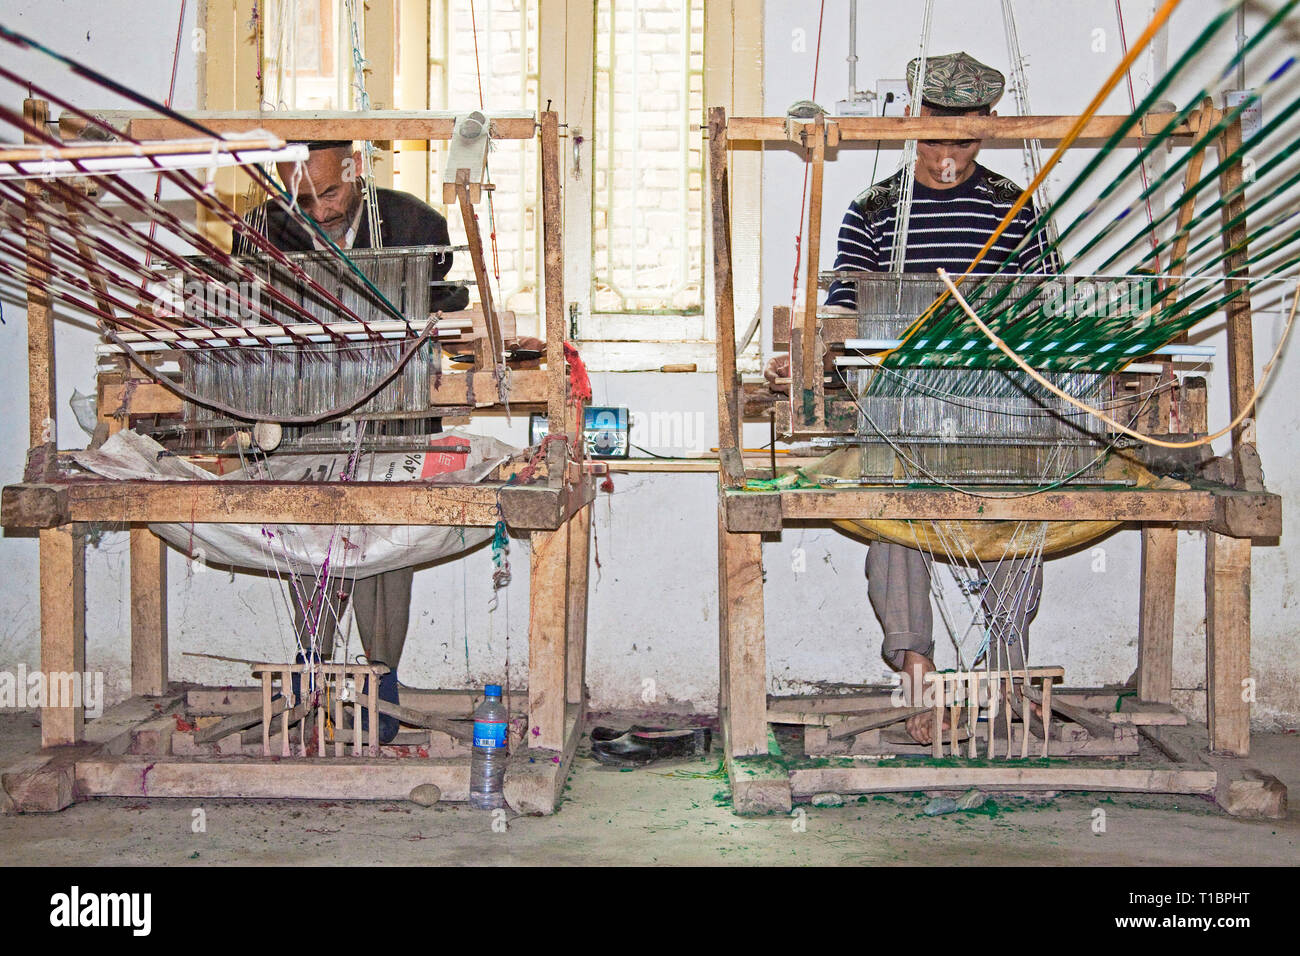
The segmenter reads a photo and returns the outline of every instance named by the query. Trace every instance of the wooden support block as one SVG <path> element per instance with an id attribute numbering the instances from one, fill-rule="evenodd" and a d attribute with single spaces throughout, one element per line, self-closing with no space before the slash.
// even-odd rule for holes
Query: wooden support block
<path id="1" fill-rule="evenodd" d="M 1217 804 L 1231 815 L 1249 818 L 1283 819 L 1287 816 L 1288 789 L 1276 778 L 1241 762 L 1239 758 L 1209 752 L 1207 733 L 1199 727 L 1141 726 L 1138 731 L 1172 759 L 1184 765 L 1210 768 L 1216 773 L 1215 799 Z"/>
<path id="2" fill-rule="evenodd" d="M 83 700 L 64 700 L 69 682 L 63 678 L 77 675 L 78 685 L 85 670 L 85 533 L 77 524 L 39 531 L 41 650 L 41 668 L 47 680 L 47 705 L 41 708 L 41 738 L 43 747 L 75 744 L 82 740 L 84 725 Z M 57 689 L 61 700 L 51 701 Z M 60 706 L 48 706 L 53 701 Z"/>
<path id="3" fill-rule="evenodd" d="M 530 747 L 519 748 L 512 756 L 508 764 L 503 783 L 503 793 L 509 807 L 517 813 L 533 815 L 550 815 L 558 807 L 581 732 L 582 708 L 576 704 L 566 707 L 563 748 L 553 751 Z"/>
<path id="4" fill-rule="evenodd" d="M 754 492 L 741 495 L 728 495 L 723 498 L 726 528 L 732 532 L 776 532 L 782 529 L 782 516 L 781 497 L 779 493 L 768 493 Z"/>
<path id="5" fill-rule="evenodd" d="M 529 747 L 559 751 L 564 747 L 567 666 L 565 658 L 566 649 L 568 554 L 568 530 L 562 528 L 556 531 L 537 531 L 532 533 L 530 567 L 529 676 Z"/>
<path id="6" fill-rule="evenodd" d="M 132 694 L 155 696 L 166 692 L 168 678 L 167 585 L 166 562 L 166 544 L 145 526 L 134 526 L 130 529 L 131 629 Z"/>
<path id="7" fill-rule="evenodd" d="M 763 763 L 757 764 L 743 757 L 737 757 L 728 752 L 725 759 L 732 791 L 733 811 L 738 814 L 765 814 L 771 812 L 790 813 L 793 803 L 790 777 L 784 770 Z"/>
<path id="8" fill-rule="evenodd" d="M 1168 704 L 1172 699 L 1172 683 L 1175 587 L 1177 564 L 1177 529 L 1171 526 L 1144 525 L 1141 531 L 1141 574 L 1138 658 L 1138 692 L 1141 700 Z"/>
<path id="9" fill-rule="evenodd" d="M 1280 536 L 1282 529 L 1282 501 L 1279 495 L 1263 492 L 1228 492 L 1214 495 L 1215 514 L 1207 524 L 1208 529 L 1217 533 L 1244 538 L 1272 538 Z"/>
<path id="10" fill-rule="evenodd" d="M 77 757 L 93 753 L 99 748 L 94 745 L 81 744 L 63 748 L 53 756 L 40 754 L 30 755 L 5 770 L 0 776 L 0 804 L 4 813 L 27 812 L 58 812 L 75 802 L 75 767 Z"/>
<path id="11" fill-rule="evenodd" d="M 1208 768 L 1182 770 L 1076 767 L 1045 768 L 1010 766 L 987 767 L 879 766 L 871 767 L 799 769 L 790 772 L 790 784 L 794 798 L 804 798 L 821 792 L 858 793 L 933 790 L 965 790 L 974 787 L 989 791 L 1016 790 L 1050 791 L 1055 790 L 1110 791 L 1124 792 L 1214 794 L 1218 775 Z"/>
<path id="12" fill-rule="evenodd" d="M 68 523 L 70 517 L 68 492 L 65 486 L 38 483 L 5 486 L 0 497 L 0 523 L 5 529 L 16 530 L 52 528 Z"/>
<path id="13" fill-rule="evenodd" d="M 720 511 L 718 532 L 719 560 L 720 705 L 729 756 L 766 754 L 767 748 L 766 651 L 765 647 L 761 539 L 758 534 L 734 534 L 726 531 Z"/>
<path id="14" fill-rule="evenodd" d="M 193 798 L 364 800 L 405 800 L 415 786 L 426 783 L 438 785 L 444 800 L 465 801 L 469 793 L 469 758 L 414 760 L 345 757 L 339 758 L 306 757 L 298 760 L 274 762 L 259 758 L 237 757 L 209 758 L 199 757 L 162 759 L 123 757 L 82 759 L 76 763 L 76 792 L 86 796 L 174 797 Z"/>
<path id="15" fill-rule="evenodd" d="M 1207 713 L 1211 749 L 1246 756 L 1250 747 L 1250 705 L 1244 698 L 1246 682 L 1250 676 L 1250 613 L 1251 545 L 1249 540 L 1229 537 L 1206 532 L 1206 608 Z"/>
<path id="16" fill-rule="evenodd" d="M 131 731 L 131 744 L 127 751 L 130 755 L 169 755 L 172 751 L 172 737 L 178 727 L 174 715 L 166 714 L 143 722 Z"/>

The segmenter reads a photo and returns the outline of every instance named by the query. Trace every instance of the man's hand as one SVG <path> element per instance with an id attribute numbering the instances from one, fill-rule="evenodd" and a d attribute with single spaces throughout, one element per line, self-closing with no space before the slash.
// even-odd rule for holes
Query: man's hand
<path id="1" fill-rule="evenodd" d="M 788 353 L 774 355 L 768 363 L 764 371 L 764 377 L 772 391 L 784 394 L 788 393 L 789 389 L 788 380 L 790 376 L 790 357 Z M 777 379 L 784 379 L 787 381 L 778 383 Z"/>
<path id="2" fill-rule="evenodd" d="M 788 353 L 779 353 L 770 359 L 764 371 L 764 376 L 770 390 L 783 394 L 788 394 L 791 371 L 790 357 Z M 827 388 L 841 387 L 841 382 L 839 378 L 835 377 L 834 354 L 828 350 L 823 359 L 823 375 L 834 377 L 834 381 L 826 384 Z"/>

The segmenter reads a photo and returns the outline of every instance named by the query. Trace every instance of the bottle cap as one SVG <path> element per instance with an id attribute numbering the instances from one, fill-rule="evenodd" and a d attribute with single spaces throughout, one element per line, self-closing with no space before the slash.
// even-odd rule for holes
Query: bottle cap
<path id="1" fill-rule="evenodd" d="M 485 687 L 485 696 L 490 697 L 498 697 L 502 696 L 502 689 L 500 685 L 490 684 Z"/>

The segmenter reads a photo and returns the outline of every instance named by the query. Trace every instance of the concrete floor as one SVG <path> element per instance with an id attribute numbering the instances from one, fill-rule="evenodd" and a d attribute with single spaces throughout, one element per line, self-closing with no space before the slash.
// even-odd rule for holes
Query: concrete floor
<path id="1" fill-rule="evenodd" d="M 838 808 L 803 807 L 803 815 L 742 818 L 730 813 L 726 780 L 716 776 L 718 757 L 698 758 L 631 772 L 604 768 L 592 761 L 584 738 L 560 812 L 550 817 L 512 817 L 504 832 L 495 832 L 491 815 L 448 803 L 425 809 L 410 803 L 98 799 L 77 804 L 57 814 L 0 817 L 0 863 L 35 865 L 412 864 L 641 865 L 654 864 L 833 865 L 1024 864 L 1109 865 L 1294 865 L 1300 858 L 1300 809 L 1277 821 L 1236 821 L 1202 798 L 1071 794 L 1040 802 L 995 796 L 995 809 L 926 818 L 924 796 L 897 795 L 855 798 Z M 1291 790 L 1293 807 L 1300 803 L 1300 733 L 1256 735 L 1252 764 L 1279 777 Z M 37 743 L 33 713 L 0 713 L 0 767 Z M 192 832 L 195 808 L 206 812 L 206 832 Z M 1105 810 L 1105 833 L 1094 833 L 1095 809 Z"/>

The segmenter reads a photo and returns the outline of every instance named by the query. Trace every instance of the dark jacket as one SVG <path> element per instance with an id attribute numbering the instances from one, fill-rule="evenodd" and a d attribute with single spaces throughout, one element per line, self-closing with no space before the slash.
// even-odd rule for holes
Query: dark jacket
<path id="1" fill-rule="evenodd" d="M 382 246 L 387 247 L 426 245 L 450 245 L 447 223 L 442 215 L 424 202 L 404 192 L 380 188 L 376 189 L 381 225 Z M 290 252 L 310 251 L 315 248 L 306 230 L 295 222 L 278 203 L 270 201 L 265 206 L 268 239 L 279 249 Z M 469 299 L 468 290 L 464 288 L 435 287 L 431 292 L 430 311 L 453 311 L 467 307 Z M 449 252 L 435 257 L 430 279 L 437 281 L 444 279 L 451 268 L 453 255 Z M 363 208 L 353 248 L 371 248 L 368 217 Z M 258 251 L 245 236 L 236 233 L 232 246 L 232 255 L 255 255 Z M 251 222 L 260 211 L 248 217 Z"/>

